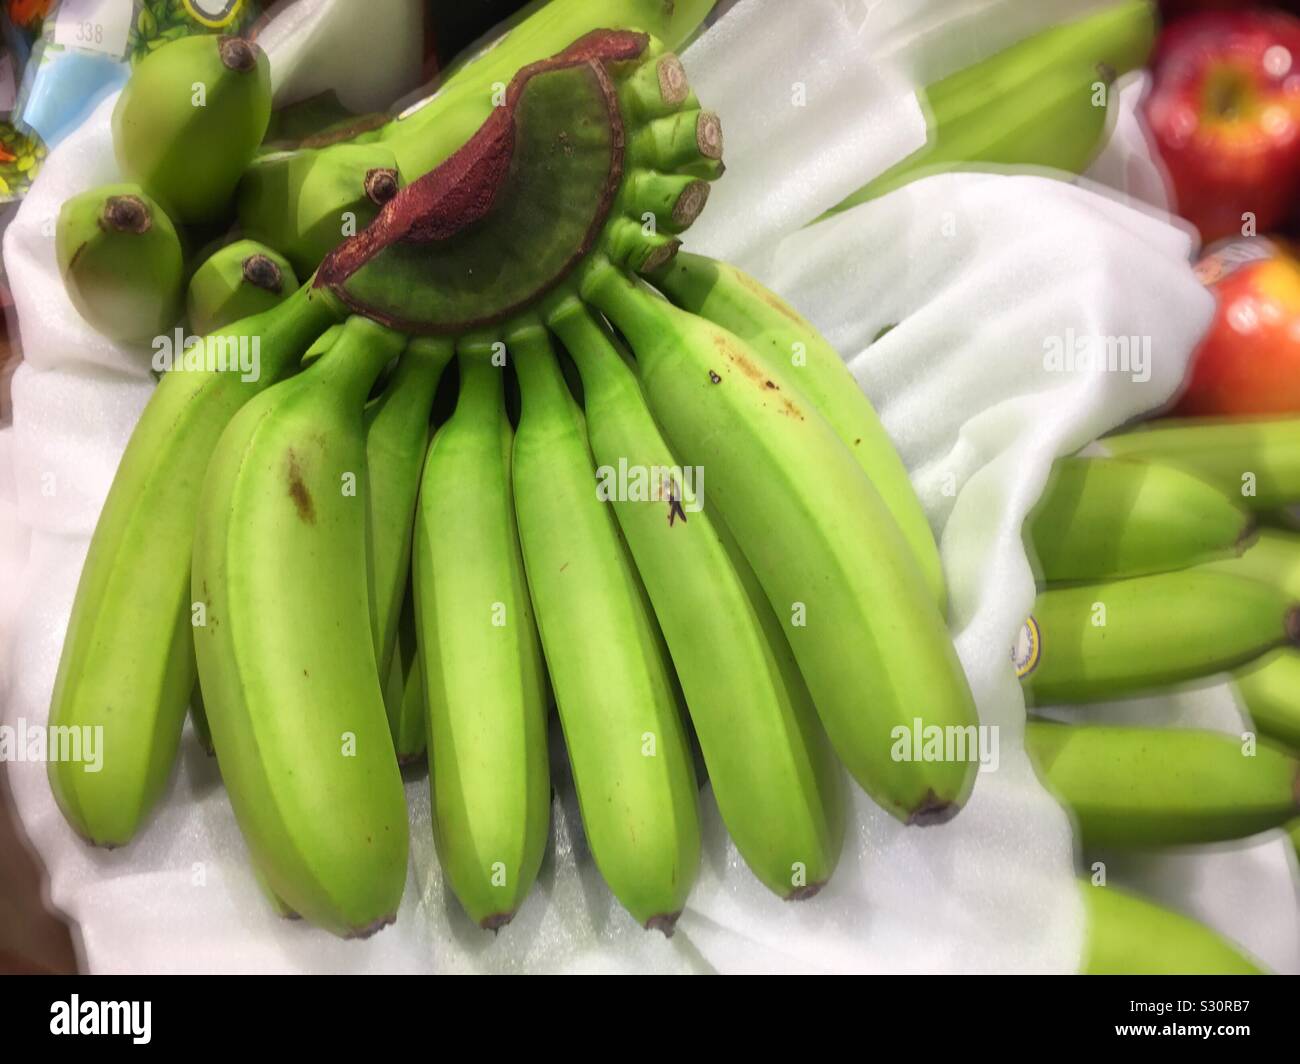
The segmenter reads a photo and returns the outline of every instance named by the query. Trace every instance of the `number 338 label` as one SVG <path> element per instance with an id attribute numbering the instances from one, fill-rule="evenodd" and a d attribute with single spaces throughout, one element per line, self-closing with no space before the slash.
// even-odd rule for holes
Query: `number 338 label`
<path id="1" fill-rule="evenodd" d="M 117 57 L 125 56 L 133 10 L 133 0 L 63 0 L 58 7 L 54 32 L 55 43 L 66 47 L 100 52 Z"/>

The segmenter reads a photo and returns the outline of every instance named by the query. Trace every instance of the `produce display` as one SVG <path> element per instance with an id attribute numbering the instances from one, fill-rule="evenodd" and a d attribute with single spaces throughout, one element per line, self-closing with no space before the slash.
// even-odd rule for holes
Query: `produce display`
<path id="1" fill-rule="evenodd" d="M 86 554 L 51 696 L 50 725 L 103 731 L 103 770 L 52 760 L 48 780 L 63 818 L 88 845 L 129 847 L 165 794 L 187 718 L 216 761 L 256 879 L 274 911 L 352 940 L 394 923 L 412 859 L 404 777 L 427 767 L 436 858 L 455 900 L 478 929 L 504 929 L 536 888 L 552 838 L 551 713 L 557 714 L 587 847 L 611 895 L 642 927 L 672 935 L 702 864 L 701 785 L 707 779 L 728 835 L 754 878 L 781 900 L 806 904 L 837 877 L 854 787 L 911 832 L 950 822 L 979 791 L 978 758 L 898 754 L 899 735 L 974 736 L 982 722 L 953 639 L 940 546 L 898 448 L 835 346 L 795 308 L 738 266 L 688 250 L 689 232 L 724 173 L 724 121 L 696 96 L 678 54 L 713 3 L 557 0 L 528 6 L 494 45 L 447 69 L 438 92 L 395 116 L 353 116 L 323 97 L 274 112 L 271 63 L 253 38 L 206 33 L 149 45 L 113 108 L 112 140 L 125 179 L 65 201 L 54 234 L 59 269 L 75 311 L 99 334 L 153 351 L 159 381 L 126 447 Z M 1292 320 L 1279 311 L 1238 329 L 1232 306 L 1300 307 L 1295 265 L 1280 242 L 1209 282 L 1222 304 L 1175 403 L 1058 460 L 1022 530 L 1038 594 L 1010 657 L 1028 706 L 1023 744 L 1043 786 L 1067 809 L 1083 855 L 1228 843 L 1283 828 L 1300 848 L 1300 537 L 1284 516 L 1300 503 L 1300 387 Z M 1239 232 L 1244 209 L 1264 228 L 1285 222 L 1300 171 L 1293 147 L 1239 155 L 1247 96 L 1281 91 L 1277 41 L 1300 43 L 1300 21 L 1279 13 L 1191 14 L 1161 30 L 1151 3 L 1123 0 L 1029 37 L 924 89 L 928 142 L 827 212 L 836 216 L 937 172 L 1031 166 L 1069 181 L 1092 164 L 1114 124 L 1116 79 L 1151 62 L 1155 87 L 1143 105 L 1181 210 L 1207 240 Z M 1262 967 L 1242 949 L 1189 917 L 1088 877 L 1079 880 L 1087 934 L 1079 970 L 1095 974 L 1250 973 Z M 1245 734 L 1053 718 L 1053 708 L 1137 698 L 1225 677 L 1249 719 Z M 1293 121 L 1291 89 L 1264 108 Z"/>

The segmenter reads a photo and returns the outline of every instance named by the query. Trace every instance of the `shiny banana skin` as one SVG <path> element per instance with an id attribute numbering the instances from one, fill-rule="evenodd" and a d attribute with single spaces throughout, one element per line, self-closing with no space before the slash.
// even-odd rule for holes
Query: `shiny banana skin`
<path id="1" fill-rule="evenodd" d="M 1175 570 L 1239 554 L 1255 526 L 1252 516 L 1219 490 L 1176 468 L 1134 461 L 1099 458 L 1066 458 L 1056 461 L 1041 500 L 1026 522 L 1025 536 L 1042 582 L 1109 580 Z"/>
<path id="2" fill-rule="evenodd" d="M 1102 438 L 1099 442 L 1110 455 L 1174 465 L 1210 483 L 1229 497 L 1254 511 L 1269 511 L 1288 506 L 1300 497 L 1300 417 L 1260 419 L 1173 419 L 1150 422 L 1132 431 Z"/>
<path id="3" fill-rule="evenodd" d="M 516 515 L 530 593 L 574 777 L 588 845 L 599 870 L 617 899 L 641 925 L 671 933 L 697 872 L 700 854 L 697 787 L 672 675 L 652 611 L 610 508 L 598 499 L 584 419 L 561 374 L 548 336 L 539 322 L 524 321 L 508 329 L 505 340 L 520 380 L 522 405 L 512 458 Z"/>
<path id="4" fill-rule="evenodd" d="M 1026 749 L 1045 785 L 1071 813 L 1084 846 L 1119 848 L 1186 845 L 1241 839 L 1283 825 L 1300 813 L 1300 762 L 1265 742 L 1246 744 L 1239 736 L 1180 728 L 1146 728 L 1064 724 L 1030 721 L 1026 726 Z"/>
<path id="5" fill-rule="evenodd" d="M 546 680 L 515 523 L 511 470 L 512 431 L 504 403 L 505 366 L 492 363 L 492 352 L 462 341 L 460 352 L 460 389 L 456 409 L 432 441 L 421 484 L 413 557 L 416 615 L 427 712 L 434 838 L 442 868 L 468 915 L 483 928 L 495 930 L 508 923 L 534 884 L 547 843 L 550 815 Z"/>
<path id="6" fill-rule="evenodd" d="M 927 87 L 921 95 L 930 126 L 926 145 L 889 169 L 835 207 L 831 214 L 873 199 L 927 174 L 957 169 L 986 169 L 990 166 L 1044 166 L 1069 173 L 1083 173 L 1104 143 L 1114 78 L 1146 63 L 1156 32 L 1153 5 L 1145 0 L 1128 0 L 1063 25 L 1053 26 Z M 1099 105 L 1098 86 L 1105 86 L 1106 94 Z"/>
<path id="7" fill-rule="evenodd" d="M 1037 704 L 1090 702 L 1131 696 L 1228 671 L 1279 645 L 1300 641 L 1300 611 L 1291 595 L 1259 582 L 1206 569 L 1196 568 L 1117 581 L 1052 588 L 1038 594 L 1031 619 L 1039 631 L 1041 648 L 1036 665 L 1021 679 L 1027 695 Z"/>
<path id="8" fill-rule="evenodd" d="M 1300 755 L 1300 652 L 1290 646 L 1274 651 L 1238 670 L 1232 680 L 1237 695 L 1259 733 Z"/>
<path id="9" fill-rule="evenodd" d="M 907 541 L 941 609 L 946 614 L 946 593 L 941 562 L 932 530 L 903 463 L 873 407 L 835 349 L 789 304 L 733 265 L 680 251 L 667 266 L 653 275 L 653 282 L 679 307 L 721 326 L 747 342 L 763 367 L 781 375 L 831 426 L 878 492 Z"/>
<path id="10" fill-rule="evenodd" d="M 1300 534 L 1265 527 L 1259 531 L 1239 557 L 1225 559 L 1208 564 L 1204 568 L 1269 583 L 1296 600 L 1300 602 Z"/>
<path id="11" fill-rule="evenodd" d="M 384 698 L 390 729 L 399 763 L 404 765 L 417 762 L 426 756 L 427 731 L 422 672 L 418 652 L 413 588 L 408 580 L 399 617 L 397 633 L 384 687 Z"/>
<path id="12" fill-rule="evenodd" d="M 143 343 L 166 331 L 179 317 L 183 294 L 184 258 L 181 239 L 162 207 L 137 185 L 125 183 L 98 187 L 68 199 L 61 208 L 55 230 L 56 257 L 69 299 L 82 317 L 100 333 L 125 343 Z"/>
<path id="13" fill-rule="evenodd" d="M 186 295 L 186 312 L 192 332 L 208 333 L 231 322 L 274 307 L 299 287 L 299 282 L 288 260 L 269 247 L 250 240 L 239 240 L 218 249 L 199 266 L 190 279 Z"/>
<path id="14" fill-rule="evenodd" d="M 412 538 L 421 476 L 431 435 L 430 420 L 435 390 L 446 366 L 454 354 L 454 342 L 440 338 L 411 339 L 384 391 L 365 408 L 368 566 L 371 618 L 379 676 L 388 678 L 398 639 L 399 620 L 409 581 Z M 385 702 L 397 755 L 403 761 L 418 757 L 424 745 L 416 736 L 424 731 L 423 714 L 414 723 L 402 720 L 399 688 L 387 684 Z"/>
<path id="15" fill-rule="evenodd" d="M 200 34 L 173 41 L 146 56 L 133 71 L 113 111 L 113 136 L 116 155 L 121 167 L 166 207 L 176 221 L 190 224 L 210 223 L 220 219 L 232 200 L 236 185 L 266 132 L 272 109 L 270 65 L 266 55 L 255 43 L 235 37 Z M 202 104 L 196 89 L 202 85 Z"/>
<path id="16" fill-rule="evenodd" d="M 408 826 L 403 787 L 387 723 L 373 645 L 365 564 L 367 480 L 363 408 L 374 379 L 403 349 L 402 336 L 354 316 L 329 351 L 305 372 L 265 392 L 236 415 L 218 442 L 199 501 L 191 595 L 206 606 L 205 622 L 193 631 L 209 723 L 228 795 L 246 842 L 268 888 L 287 908 L 336 935 L 365 936 L 392 922 L 407 878 Z"/>
<path id="17" fill-rule="evenodd" d="M 933 726 L 958 729 L 970 739 L 978 719 L 971 693 L 933 594 L 882 500 L 828 424 L 734 334 L 675 307 L 598 257 L 582 276 L 582 296 L 608 316 L 633 348 L 646 401 L 681 461 L 705 466 L 710 500 L 740 544 L 780 620 L 837 755 L 868 794 L 893 815 L 912 824 L 942 823 L 957 813 L 974 784 L 976 762 L 962 759 L 927 760 L 909 755 L 910 739 Z"/>
<path id="18" fill-rule="evenodd" d="M 678 674 L 724 822 L 747 864 L 767 887 L 787 900 L 811 897 L 828 880 L 840 855 L 844 827 L 838 767 L 775 616 L 754 577 L 742 577 L 743 556 L 733 554 L 704 506 L 704 486 L 683 472 L 646 406 L 636 376 L 608 334 L 574 295 L 555 300 L 546 318 L 581 370 L 588 437 L 599 472 L 611 477 L 621 467 L 665 478 L 660 490 L 634 499 L 628 489 L 607 492 L 656 614 Z"/>
<path id="19" fill-rule="evenodd" d="M 72 828 L 91 843 L 113 847 L 130 841 L 161 794 L 170 775 L 195 679 L 189 568 L 196 510 L 205 468 L 227 423 L 248 400 L 293 371 L 307 346 L 340 312 L 332 298 L 303 288 L 274 310 L 228 326 L 216 336 L 235 346 L 241 339 L 258 345 L 260 374 L 246 381 L 238 370 L 170 368 L 162 377 L 127 445 L 92 537 L 74 601 L 51 699 L 49 725 L 70 728 L 102 728 L 103 769 L 92 773 L 69 761 L 51 761 L 48 774 L 57 803 Z"/>
<path id="20" fill-rule="evenodd" d="M 1087 920 L 1081 975 L 1242 975 L 1267 974 L 1237 947 L 1200 922 L 1113 886 L 1095 886 L 1086 879 L 1078 880 Z"/>

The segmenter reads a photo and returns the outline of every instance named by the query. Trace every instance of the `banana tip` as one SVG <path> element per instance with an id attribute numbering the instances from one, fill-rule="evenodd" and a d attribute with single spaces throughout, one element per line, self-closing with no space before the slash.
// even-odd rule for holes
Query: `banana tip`
<path id="1" fill-rule="evenodd" d="M 909 826 L 929 827 L 944 824 L 957 815 L 961 808 L 961 803 L 939 797 L 930 789 L 923 799 L 911 812 L 906 821 Z"/>
<path id="2" fill-rule="evenodd" d="M 349 939 L 367 939 L 387 926 L 396 922 L 396 913 L 394 912 L 382 917 L 367 925 L 351 930 L 345 937 Z"/>
<path id="3" fill-rule="evenodd" d="M 482 929 L 491 931 L 496 934 L 502 928 L 510 923 L 514 916 L 514 912 L 505 912 L 490 915 L 481 920 L 479 925 Z"/>
<path id="4" fill-rule="evenodd" d="M 656 915 L 647 920 L 644 925 L 646 930 L 660 930 L 666 938 L 672 938 L 676 925 L 681 913 L 679 912 Z"/>
<path id="5" fill-rule="evenodd" d="M 1285 621 L 1285 628 L 1288 640 L 1293 644 L 1300 645 L 1300 605 L 1294 605 L 1287 610 Z"/>
<path id="6" fill-rule="evenodd" d="M 803 901 L 811 899 L 819 893 L 825 885 L 825 881 L 805 885 L 794 890 L 785 896 L 785 901 Z"/>

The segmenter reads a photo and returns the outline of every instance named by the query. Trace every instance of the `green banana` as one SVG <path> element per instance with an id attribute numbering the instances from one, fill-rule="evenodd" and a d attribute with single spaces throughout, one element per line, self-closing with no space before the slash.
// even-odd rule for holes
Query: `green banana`
<path id="1" fill-rule="evenodd" d="M 609 336 L 572 294 L 554 303 L 547 321 L 577 363 L 581 374 L 587 427 L 603 494 L 613 509 L 651 601 L 677 671 L 722 816 L 743 858 L 761 881 L 781 897 L 796 899 L 814 895 L 832 874 L 839 855 L 843 830 L 839 772 L 776 617 L 738 551 L 733 554 L 703 502 L 703 483 L 683 472 L 646 406 L 635 375 Z M 636 491 L 619 470 L 643 477 L 644 494 Z"/>
<path id="2" fill-rule="evenodd" d="M 930 760 L 920 740 L 937 735 L 973 743 L 978 717 L 953 644 L 921 571 L 881 499 L 832 429 L 771 366 L 763 367 L 746 342 L 714 324 L 675 307 L 597 256 L 583 269 L 582 294 L 612 321 L 631 344 L 648 404 L 681 460 L 706 466 L 713 503 L 741 545 L 785 631 L 835 751 L 867 793 L 892 814 L 911 824 L 941 823 L 957 813 L 974 783 L 975 759 L 943 751 Z"/>
<path id="3" fill-rule="evenodd" d="M 242 344 L 259 352 L 259 373 L 252 376 L 221 368 L 219 359 L 208 369 L 188 367 L 181 360 L 162 378 L 127 445 L 92 538 L 71 613 L 50 707 L 51 726 L 103 729 L 103 768 L 92 774 L 69 762 L 51 761 L 49 775 L 57 802 L 73 829 L 93 843 L 112 846 L 127 843 L 161 793 L 170 773 L 195 679 L 190 588 L 191 544 L 203 472 L 226 424 L 245 402 L 295 369 L 304 349 L 340 311 L 328 296 L 304 287 L 276 308 L 230 326 L 209 338 L 208 353 L 225 354 Z"/>
<path id="4" fill-rule="evenodd" d="M 242 173 L 250 163 L 266 131 L 271 116 L 271 80 L 268 60 L 256 43 L 236 37 L 201 34 L 181 38 L 151 52 L 134 69 L 117 102 L 112 118 L 114 146 L 121 169 L 164 205 L 177 221 L 190 224 L 215 222 L 227 211 Z"/>
<path id="5" fill-rule="evenodd" d="M 514 324 L 504 338 L 520 379 L 522 406 L 512 458 L 515 507 L 528 584 L 577 789 L 587 841 L 600 872 L 619 901 L 641 925 L 671 933 L 695 877 L 700 855 L 697 791 L 689 750 L 660 636 L 646 596 L 611 513 L 598 498 L 593 483 L 594 467 L 582 416 L 561 374 L 547 335 L 538 322 Z"/>
<path id="6" fill-rule="evenodd" d="M 1031 721 L 1026 724 L 1025 747 L 1043 782 L 1073 815 L 1084 846 L 1123 848 L 1207 843 L 1244 838 L 1282 825 L 1300 813 L 1300 762 L 1264 742 L 1248 746 L 1239 737 L 1208 731 L 1061 724 Z"/>
<path id="7" fill-rule="evenodd" d="M 1300 651 L 1289 647 L 1276 650 L 1236 672 L 1233 679 L 1235 689 L 1260 734 L 1300 754 Z"/>
<path id="8" fill-rule="evenodd" d="M 400 765 L 414 763 L 425 757 L 427 746 L 427 729 L 422 670 L 419 660 L 414 590 L 409 579 L 403 598 L 394 647 L 384 691 L 385 705 L 395 749 Z"/>
<path id="9" fill-rule="evenodd" d="M 300 285 L 289 262 L 272 249 L 251 240 L 240 240 L 219 249 L 201 264 L 190 279 L 186 299 L 187 314 L 192 331 L 205 335 L 230 323 L 275 307 Z"/>
<path id="10" fill-rule="evenodd" d="M 148 340 L 166 331 L 180 314 L 185 258 L 177 231 L 162 207 L 135 184 L 116 184 L 93 189 L 65 201 L 56 224 L 56 257 L 67 292 L 78 312 L 97 330 L 115 340 L 130 342 Z"/>
<path id="11" fill-rule="evenodd" d="M 1131 432 L 1105 437 L 1098 442 L 1112 455 L 1177 466 L 1202 479 L 1254 511 L 1270 511 L 1300 500 L 1300 417 L 1270 419 L 1175 419 L 1151 422 Z"/>
<path id="12" fill-rule="evenodd" d="M 1300 818 L 1290 824 L 1287 829 L 1298 859 L 1300 859 Z"/>
<path id="13" fill-rule="evenodd" d="M 215 749 L 212 742 L 211 734 L 202 698 L 201 688 L 196 682 L 191 695 L 189 710 L 190 719 L 201 747 L 210 756 L 215 756 Z"/>
<path id="14" fill-rule="evenodd" d="M 237 207 L 240 226 L 246 235 L 279 250 L 302 276 L 312 273 L 325 255 L 345 238 L 364 229 L 400 188 L 401 182 L 393 152 L 381 144 L 340 144 L 327 149 L 278 152 L 260 156 L 245 170 L 238 188 Z"/>
<path id="15" fill-rule="evenodd" d="M 1110 582 L 1055 588 L 1040 593 L 1026 627 L 1036 648 L 1032 658 L 1019 671 L 1027 695 L 1038 704 L 1087 702 L 1126 697 L 1230 670 L 1279 645 L 1300 641 L 1300 610 L 1295 599 L 1279 590 L 1250 579 L 1198 568 Z"/>
<path id="16" fill-rule="evenodd" d="M 796 385 L 802 398 L 825 418 L 875 487 L 907 541 L 942 611 L 946 613 L 946 593 L 941 563 L 933 533 L 903 463 L 872 406 L 836 350 L 794 308 L 738 268 L 698 255 L 679 252 L 669 264 L 653 276 L 653 282 L 678 306 L 713 322 L 745 340 L 764 367 L 772 367 Z"/>
<path id="17" fill-rule="evenodd" d="M 434 836 L 439 858 L 450 885 L 471 918 L 483 928 L 496 929 L 508 923 L 534 883 L 547 843 L 550 807 L 546 688 L 539 644 L 515 524 L 511 477 L 512 432 L 504 405 L 504 370 L 474 344 L 463 343 L 460 350 L 460 392 L 455 412 L 433 438 L 421 483 L 413 561 L 418 637 L 426 694 Z"/>
<path id="18" fill-rule="evenodd" d="M 1118 888 L 1095 886 L 1083 878 L 1079 881 L 1087 922 L 1081 974 L 1096 975 L 1237 975 L 1266 974 L 1238 948 L 1202 923 Z"/>
<path id="19" fill-rule="evenodd" d="M 1280 589 L 1293 599 L 1300 601 L 1300 534 L 1266 528 L 1260 530 L 1242 555 L 1237 557 L 1210 563 L 1206 568 L 1268 583 Z"/>
<path id="20" fill-rule="evenodd" d="M 1156 31 L 1154 6 L 1144 0 L 1117 4 L 1072 22 L 1048 28 L 976 64 L 930 85 L 921 94 L 929 128 L 926 145 L 890 168 L 832 209 L 825 217 L 873 199 L 927 174 L 960 169 L 980 169 L 992 165 L 1035 165 L 1077 174 L 1088 168 L 1103 143 L 1115 77 L 1144 65 L 1152 47 Z"/>
<path id="21" fill-rule="evenodd" d="M 388 678 L 392 668 L 411 566 L 411 547 L 421 475 L 430 438 L 430 419 L 435 391 L 445 368 L 455 351 L 452 341 L 436 338 L 411 339 L 383 393 L 366 407 L 367 515 L 367 552 L 372 630 L 379 676 Z M 403 684 L 386 686 L 385 703 L 395 748 L 401 761 L 414 760 L 423 750 L 423 712 L 413 723 L 401 715 Z"/>
<path id="22" fill-rule="evenodd" d="M 1177 570 L 1239 552 L 1254 527 L 1253 517 L 1216 489 L 1176 468 L 1131 461 L 1097 458 L 1066 458 L 1056 461 L 1041 500 L 1026 522 L 1025 536 L 1044 582 L 1107 580 Z"/>
<path id="23" fill-rule="evenodd" d="M 250 851 L 270 890 L 288 908 L 327 930 L 348 937 L 367 935 L 392 922 L 405 884 L 408 847 L 405 796 L 386 719 L 372 639 L 365 567 L 367 486 L 363 407 L 373 381 L 404 346 L 400 335 L 353 316 L 332 348 L 307 371 L 264 392 L 235 415 L 218 442 L 203 484 L 193 548 L 192 596 L 207 606 L 205 623 L 194 628 L 194 641 L 210 726 L 228 795 Z"/>
<path id="24" fill-rule="evenodd" d="M 593 31 L 626 29 L 649 33 L 670 50 L 685 42 L 706 17 L 717 0 L 604 0 L 596 5 L 587 0 L 553 0 L 530 14 L 470 60 L 452 69 L 434 94 L 406 109 L 379 132 L 379 140 L 395 152 L 402 172 L 413 177 L 431 171 L 472 137 L 498 104 L 499 86 L 508 83 L 518 70 L 560 52 Z"/>

